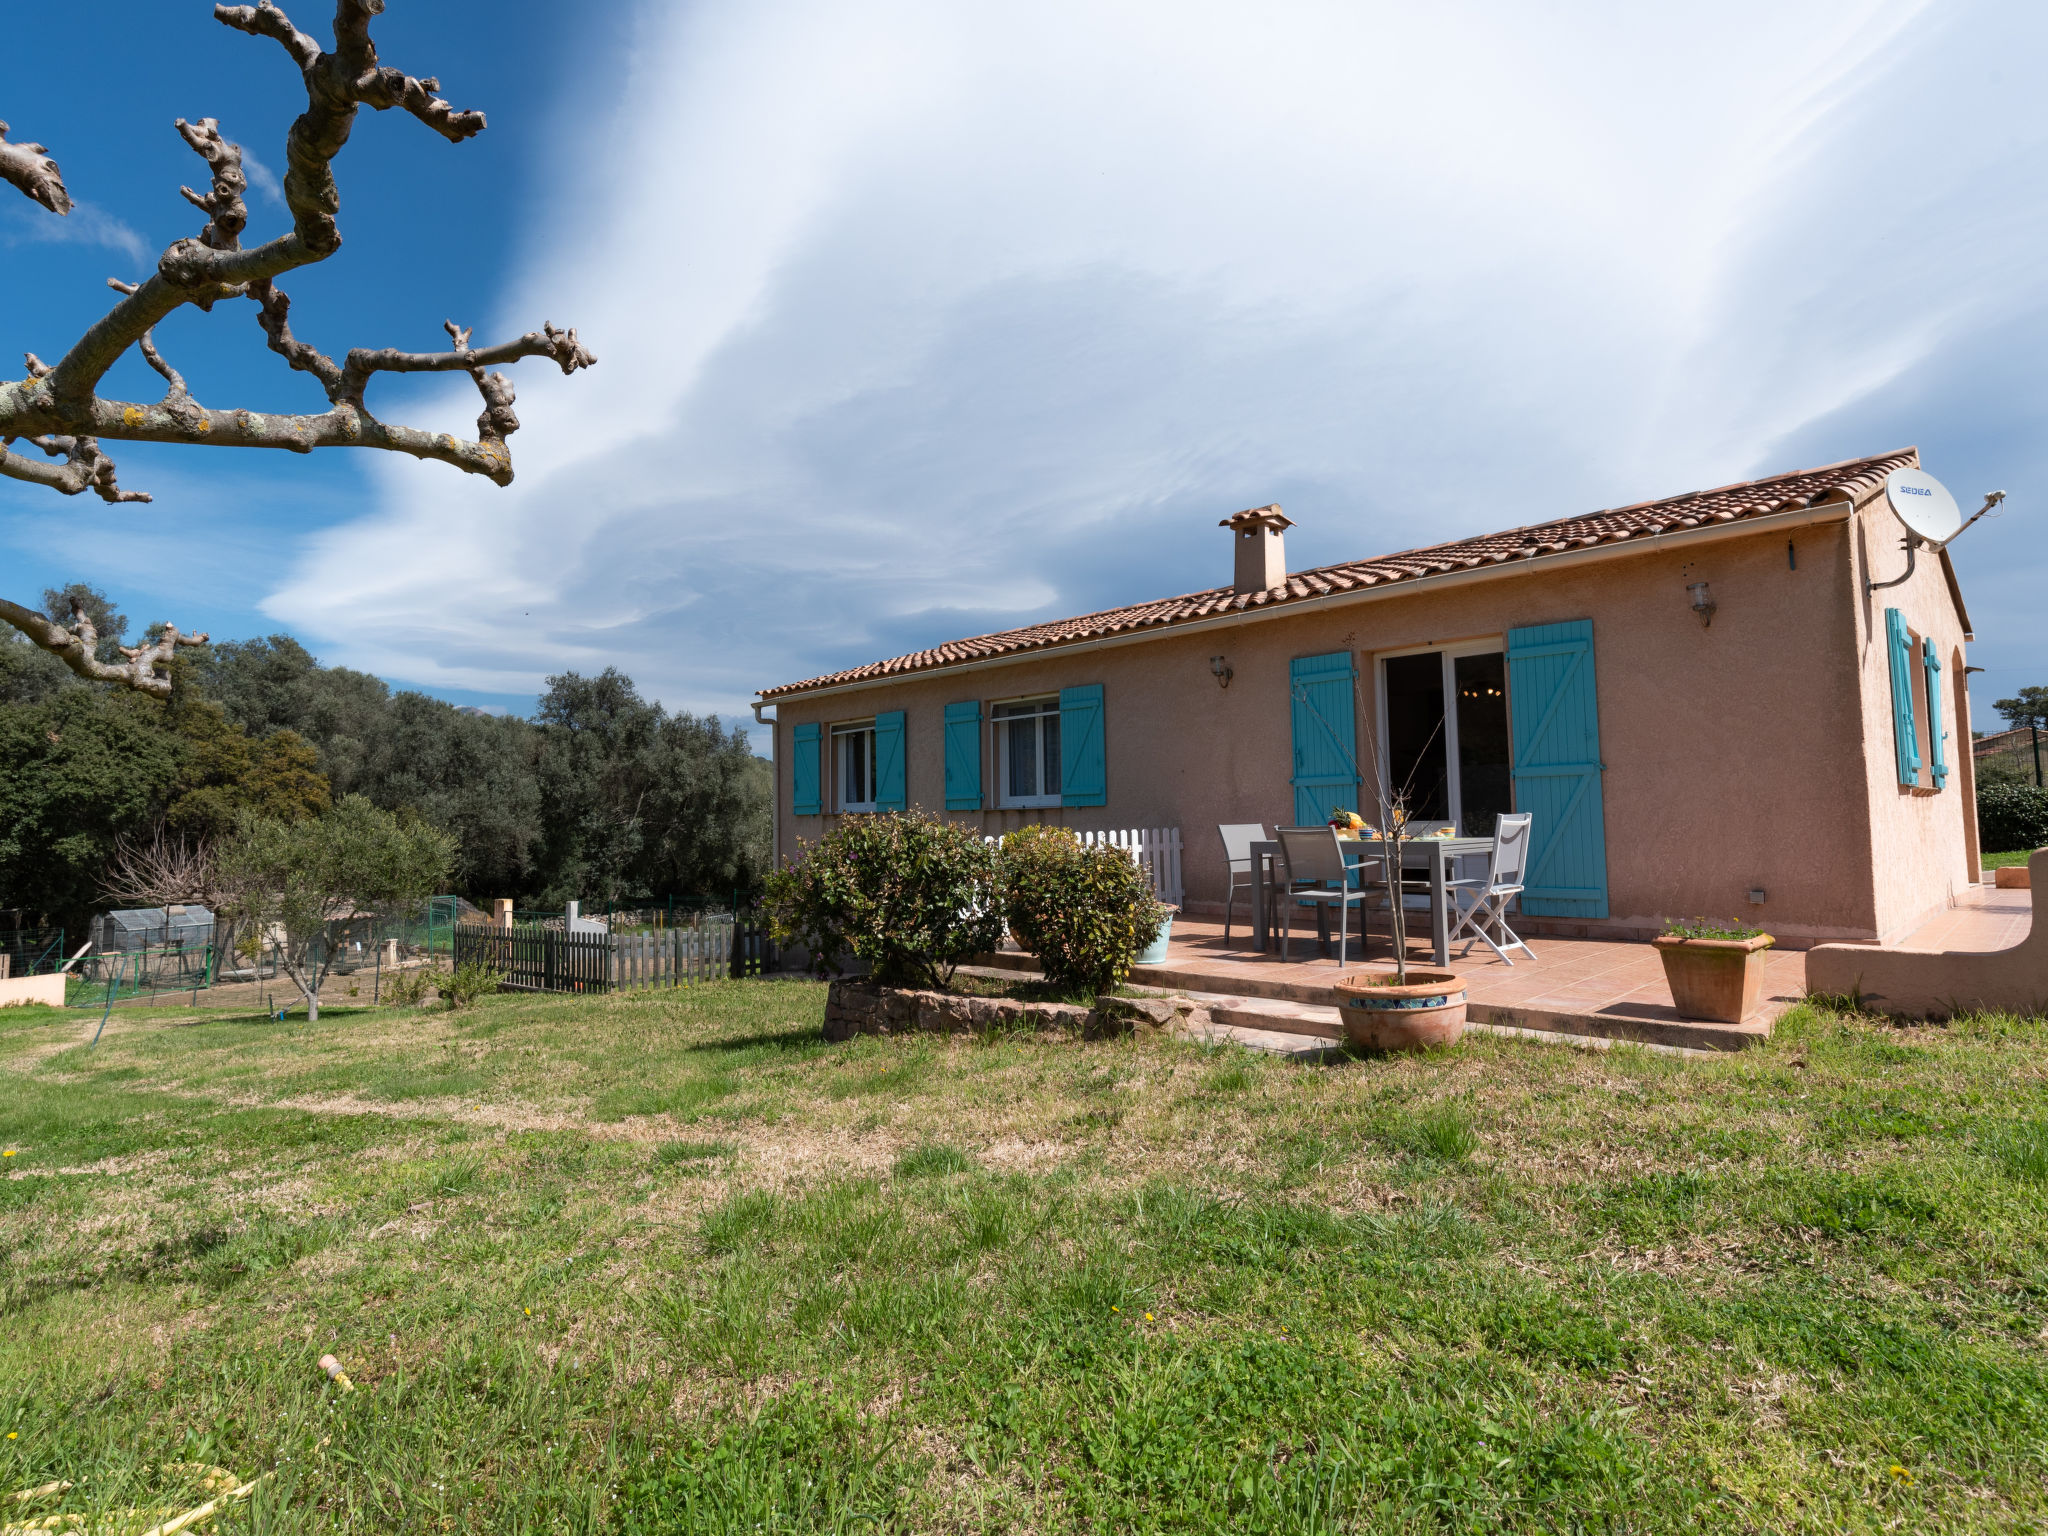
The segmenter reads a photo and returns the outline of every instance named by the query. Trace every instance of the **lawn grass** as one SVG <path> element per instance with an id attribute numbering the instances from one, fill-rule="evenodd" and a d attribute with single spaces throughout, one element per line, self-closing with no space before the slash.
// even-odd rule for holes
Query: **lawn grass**
<path id="1" fill-rule="evenodd" d="M 1991 869 L 2026 866 L 2034 850 L 2022 850 L 2018 851 L 1982 854 L 1980 860 L 1981 866 L 1985 869 Z"/>
<path id="2" fill-rule="evenodd" d="M 822 987 L 778 980 L 591 999 L 497 997 L 466 1013 L 329 1009 L 316 1026 L 194 1011 L 117 1012 L 96 1050 L 79 1046 L 97 1020 L 45 1009 L 0 1010 L 0 1255 L 0 1491 L 73 1479 L 24 1514 L 180 1504 L 176 1462 L 274 1474 L 218 1528 L 233 1531 L 673 1531 L 2028 1530 L 2048 1521 L 2048 1025 L 1997 1017 L 1910 1028 L 1798 1007 L 1767 1048 L 1711 1060 L 1475 1037 L 1450 1052 L 1314 1066 L 1154 1039 L 821 1040 Z M 342 1394 L 315 1364 L 330 1351 L 356 1385 Z"/>

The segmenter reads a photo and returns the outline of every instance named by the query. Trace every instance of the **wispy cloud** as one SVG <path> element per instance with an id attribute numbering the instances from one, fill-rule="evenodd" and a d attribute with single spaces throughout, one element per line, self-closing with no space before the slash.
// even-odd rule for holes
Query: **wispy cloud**
<path id="1" fill-rule="evenodd" d="M 278 175 L 243 144 L 242 149 L 242 167 L 249 183 L 263 198 L 274 206 L 282 207 L 286 204 Z"/>
<path id="2" fill-rule="evenodd" d="M 382 467 L 377 511 L 309 544 L 303 569 L 268 601 L 349 663 L 436 685 L 513 692 L 567 666 L 624 665 L 672 704 L 733 712 L 754 688 L 987 628 L 1213 584 L 1228 577 L 1215 517 L 1277 498 L 1302 525 L 1289 539 L 1296 563 L 1338 559 L 1897 445 L 1902 435 L 1930 448 L 1967 407 L 1951 398 L 1918 420 L 1896 406 L 1954 349 L 2010 348 L 2048 216 L 2037 165 L 2048 132 L 2023 85 L 1985 95 L 1983 63 L 2048 41 L 2048 18 L 2012 5 L 1737 1 L 1715 8 L 1431 7 L 1066 0 L 1006 12 L 903 1 L 850 8 L 788 1 L 736 9 L 649 7 L 629 61 L 532 208 L 535 258 L 510 291 L 500 330 L 573 320 L 604 361 L 575 379 L 521 371 L 520 482 L 506 493 L 412 463 Z M 473 417 L 474 400 L 447 394 L 433 426 Z M 2015 462 L 2048 467 L 2016 433 Z"/>
<path id="3" fill-rule="evenodd" d="M 133 269 L 142 267 L 153 252 L 144 237 L 119 218 L 83 200 L 75 201 L 68 216 L 58 217 L 36 210 L 27 210 L 11 202 L 7 207 L 3 238 L 7 244 L 46 243 L 90 245 L 115 250 L 127 257 Z"/>

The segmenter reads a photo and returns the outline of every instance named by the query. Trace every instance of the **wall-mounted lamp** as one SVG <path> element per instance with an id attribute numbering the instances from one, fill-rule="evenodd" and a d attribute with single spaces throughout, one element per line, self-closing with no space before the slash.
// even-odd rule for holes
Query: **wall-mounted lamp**
<path id="1" fill-rule="evenodd" d="M 1224 657 L 1219 655 L 1211 658 L 1210 671 L 1217 680 L 1220 687 L 1227 689 L 1234 675 L 1234 669 L 1229 665 Z"/>
<path id="2" fill-rule="evenodd" d="M 1710 627 L 1717 605 L 1711 594 L 1709 582 L 1701 581 L 1687 585 L 1691 608 L 1703 627 Z"/>

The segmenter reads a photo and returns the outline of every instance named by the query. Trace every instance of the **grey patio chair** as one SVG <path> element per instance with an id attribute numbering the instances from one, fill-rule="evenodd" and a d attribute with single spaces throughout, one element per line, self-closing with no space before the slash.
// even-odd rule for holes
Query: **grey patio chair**
<path id="1" fill-rule="evenodd" d="M 1228 944 L 1231 932 L 1231 912 L 1235 892 L 1241 883 L 1248 889 L 1254 909 L 1259 898 L 1258 872 L 1254 869 L 1250 845 L 1255 841 L 1270 840 L 1264 824 L 1217 824 L 1226 857 L 1228 880 L 1226 896 L 1226 918 L 1225 939 Z"/>
<path id="2" fill-rule="evenodd" d="M 1334 906 L 1339 914 L 1338 962 L 1341 967 L 1347 959 L 1349 913 L 1356 908 L 1361 914 L 1361 953 L 1365 944 L 1364 905 L 1373 887 L 1355 888 L 1350 883 L 1352 871 L 1345 858 L 1345 844 L 1331 827 L 1276 828 L 1287 875 L 1286 888 L 1280 899 L 1288 905 L 1283 920 L 1282 959 L 1288 959 L 1293 908 L 1298 904 L 1317 907 L 1321 942 L 1327 944 L 1329 910 Z"/>
<path id="3" fill-rule="evenodd" d="M 1534 959 L 1534 951 L 1511 930 L 1505 918 L 1506 905 L 1520 894 L 1529 851 L 1532 814 L 1498 815 L 1488 872 L 1479 878 L 1448 881 L 1447 890 L 1458 906 L 1458 917 L 1449 934 L 1449 942 L 1466 939 L 1461 955 L 1468 953 L 1474 938 L 1486 942 L 1507 965 L 1514 965 L 1506 951 L 1517 947 Z"/>

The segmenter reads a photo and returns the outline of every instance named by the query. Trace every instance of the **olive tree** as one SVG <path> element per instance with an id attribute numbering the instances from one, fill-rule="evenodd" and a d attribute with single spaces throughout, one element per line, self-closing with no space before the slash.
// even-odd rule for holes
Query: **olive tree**
<path id="1" fill-rule="evenodd" d="M 306 1002 L 309 1022 L 318 1019 L 320 993 L 337 947 L 328 941 L 331 925 L 362 915 L 414 911 L 445 882 L 456 860 L 456 839 L 431 825 L 379 809 L 364 797 L 351 795 L 324 816 L 295 823 L 250 816 L 216 853 L 215 883 L 230 915 L 276 937 L 282 966 Z"/>
<path id="2" fill-rule="evenodd" d="M 173 242 L 139 286 L 109 279 L 120 299 L 52 364 L 28 352 L 25 379 L 0 378 L 0 477 L 36 483 L 69 496 L 91 491 L 108 503 L 147 502 L 148 493 L 121 489 L 104 442 L 141 441 L 205 448 L 378 449 L 430 459 L 507 486 L 514 476 L 507 439 L 518 427 L 512 382 L 490 368 L 528 357 L 546 357 L 568 374 L 596 363 L 574 332 L 548 324 L 509 341 L 475 348 L 469 329 L 447 321 L 448 351 L 353 347 L 338 360 L 293 333 L 281 277 L 332 256 L 340 248 L 340 192 L 331 167 L 350 137 L 359 108 L 401 109 L 453 145 L 485 130 L 484 113 L 454 108 L 439 96 L 439 81 L 380 63 L 370 29 L 386 0 L 335 0 L 332 48 L 325 48 L 269 0 L 255 5 L 216 5 L 214 18 L 231 29 L 279 44 L 304 81 L 308 105 L 288 130 L 282 188 L 293 226 L 270 240 L 245 248 L 247 182 L 240 147 L 223 136 L 217 119 L 176 120 L 176 130 L 207 168 L 207 190 L 179 189 L 206 220 L 197 235 Z M 274 413 L 202 404 L 154 343 L 153 328 L 184 305 L 205 311 L 248 302 L 267 346 L 292 369 L 312 375 L 327 396 L 328 409 L 316 414 Z M 120 648 L 121 661 L 102 659 L 93 616 L 76 604 L 68 624 L 0 597 L 0 617 L 83 677 L 168 695 L 167 665 L 181 647 L 205 642 L 166 623 L 143 645 Z M 377 374 L 463 372 L 475 382 L 484 405 L 475 440 L 383 420 L 367 404 L 367 389 Z M 0 177 L 56 217 L 68 215 L 72 202 L 61 171 L 42 142 L 8 142 L 0 121 Z M 154 403 L 103 398 L 98 389 L 111 367 L 133 347 L 162 379 L 166 392 Z M 19 441 L 43 457 L 13 451 Z"/>

